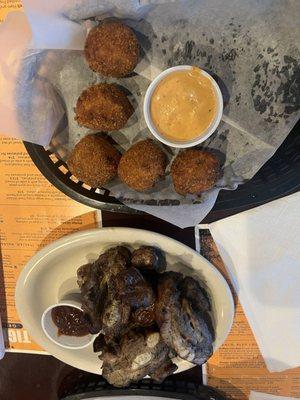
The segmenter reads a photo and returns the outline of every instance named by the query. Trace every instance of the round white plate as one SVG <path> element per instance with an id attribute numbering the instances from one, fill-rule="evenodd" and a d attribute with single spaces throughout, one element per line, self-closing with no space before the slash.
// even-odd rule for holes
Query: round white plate
<path id="1" fill-rule="evenodd" d="M 195 251 L 175 240 L 153 232 L 128 228 L 102 228 L 75 233 L 62 238 L 45 247 L 35 254 L 23 269 L 19 277 L 16 288 L 16 307 L 21 320 L 33 339 L 46 351 L 62 361 L 75 367 L 96 374 L 101 374 L 101 362 L 93 351 L 92 345 L 83 349 L 73 350 L 64 349 L 51 342 L 43 332 L 41 325 L 41 317 L 45 309 L 52 304 L 56 303 L 68 293 L 78 289 L 76 278 L 76 271 L 80 266 L 96 259 L 100 254 L 110 247 L 123 244 L 133 249 L 145 244 L 160 247 L 166 254 L 168 269 L 181 272 L 185 275 L 190 275 L 204 283 L 212 304 L 216 337 L 214 344 L 214 349 L 218 348 L 225 340 L 231 328 L 234 314 L 234 304 L 231 292 L 225 280 L 215 267 Z M 178 358 L 175 361 L 178 367 L 177 373 L 191 368 L 193 364 Z"/>

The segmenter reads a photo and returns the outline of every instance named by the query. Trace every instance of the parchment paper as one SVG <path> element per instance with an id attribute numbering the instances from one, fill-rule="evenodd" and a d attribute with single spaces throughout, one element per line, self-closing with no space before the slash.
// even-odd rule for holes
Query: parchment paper
<path id="1" fill-rule="evenodd" d="M 64 160 L 79 139 L 91 131 L 79 127 L 74 120 L 74 108 L 77 99 L 83 89 L 90 85 L 101 81 L 116 82 L 127 91 L 136 111 L 124 130 L 110 135 L 123 150 L 127 149 L 132 143 L 151 134 L 147 130 L 142 114 L 143 97 L 150 82 L 157 73 L 168 67 L 180 64 L 198 65 L 215 75 L 221 88 L 225 103 L 223 120 L 214 135 L 204 143 L 204 147 L 217 151 L 224 162 L 224 175 L 215 189 L 198 198 L 190 197 L 184 198 L 173 192 L 170 176 L 149 192 L 142 194 L 131 191 L 117 181 L 107 186 L 113 194 L 132 207 L 143 210 L 167 220 L 181 227 L 193 225 L 202 220 L 214 204 L 220 188 L 233 189 L 239 184 L 251 178 L 274 153 L 299 118 L 300 96 L 299 46 L 300 40 L 299 18 L 300 14 L 300 3 L 295 0 L 209 0 L 191 0 L 167 2 L 111 1 L 52 1 L 48 9 L 40 6 L 38 0 L 25 0 L 25 6 L 32 31 L 32 50 L 23 57 L 16 92 L 19 125 L 22 129 L 22 137 L 30 141 L 45 144 L 51 131 L 55 133 L 51 146 Z M 111 16 L 121 18 L 136 31 L 142 48 L 142 59 L 134 74 L 122 79 L 105 79 L 88 68 L 81 51 L 87 30 L 100 19 Z M 164 147 L 171 162 L 176 152 L 172 149 Z M 68 124 L 62 117 L 61 109 L 66 109 Z M 40 50 L 53 48 L 61 50 Z"/>

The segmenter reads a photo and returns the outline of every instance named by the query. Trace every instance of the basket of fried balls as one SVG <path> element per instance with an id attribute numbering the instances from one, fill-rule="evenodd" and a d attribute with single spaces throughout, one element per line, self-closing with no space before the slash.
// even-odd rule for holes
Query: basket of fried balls
<path id="1" fill-rule="evenodd" d="M 155 187 L 156 183 L 165 177 L 168 164 L 168 158 L 162 148 L 152 139 L 142 140 L 133 144 L 122 156 L 115 146 L 101 133 L 88 135 L 78 142 L 68 158 L 67 163 L 70 171 L 77 179 L 94 188 L 102 188 L 117 177 L 130 188 L 138 192 L 147 191 Z M 132 29 L 119 21 L 110 19 L 104 21 L 90 30 L 85 43 L 85 58 L 90 68 L 105 77 L 121 78 L 132 73 L 138 62 L 140 50 L 138 41 Z M 75 118 L 78 124 L 98 132 L 113 132 L 124 128 L 134 111 L 133 107 L 125 93 L 114 83 L 99 83 L 86 88 L 79 97 L 75 109 Z M 214 187 L 221 175 L 220 159 L 210 152 L 194 148 L 180 151 L 173 161 L 170 170 L 174 188 L 177 193 L 183 196 L 190 194 L 197 195 Z"/>
<path id="2" fill-rule="evenodd" d="M 98 335 L 93 344 L 93 351 L 99 354 L 99 358 L 102 362 L 102 375 L 111 384 L 118 387 L 124 387 L 147 376 L 160 383 L 168 376 L 177 370 L 176 355 L 196 365 L 202 365 L 212 354 L 215 334 L 213 325 L 211 302 L 201 282 L 178 272 L 166 271 L 167 265 L 165 254 L 158 247 L 144 246 L 132 250 L 124 246 L 117 246 L 109 249 L 99 256 L 95 262 L 81 266 L 76 272 L 82 300 L 82 309 L 90 333 Z"/>

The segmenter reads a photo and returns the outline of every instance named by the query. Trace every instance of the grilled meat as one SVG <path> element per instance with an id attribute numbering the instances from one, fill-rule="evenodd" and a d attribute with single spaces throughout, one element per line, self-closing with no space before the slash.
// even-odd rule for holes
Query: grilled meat
<path id="1" fill-rule="evenodd" d="M 149 307 L 155 303 L 155 297 L 151 285 L 146 281 L 141 273 L 136 269 L 136 268 L 132 267 L 118 274 L 115 279 L 114 282 L 118 295 L 124 302 L 128 302 L 133 310 L 141 308 L 145 308 Z"/>
<path id="2" fill-rule="evenodd" d="M 150 246 L 143 246 L 133 251 L 131 261 L 132 265 L 137 268 L 143 271 L 155 271 L 159 273 L 166 271 L 166 261 L 164 253 L 160 249 L 156 247 Z"/>
<path id="3" fill-rule="evenodd" d="M 102 328 L 102 320 L 104 311 L 104 307 L 107 303 L 107 298 L 111 281 L 111 278 L 123 270 L 126 269 L 130 261 L 131 254 L 127 248 L 120 246 L 105 251 L 94 263 L 85 265 L 80 267 L 77 272 L 78 284 L 81 291 L 82 303 L 82 308 L 89 324 L 90 332 L 93 333 L 98 333 Z"/>
<path id="4" fill-rule="evenodd" d="M 92 263 L 93 264 L 87 264 L 80 267 L 77 272 L 78 284 L 81 291 L 82 305 L 82 310 L 84 311 L 86 320 L 87 320 L 89 327 L 90 333 L 98 333 L 101 328 L 101 322 L 99 318 L 101 311 L 102 297 L 103 293 L 100 292 L 99 287 L 99 281 L 101 272 L 96 264 Z"/>
<path id="5" fill-rule="evenodd" d="M 103 324 L 102 328 L 105 335 L 109 338 L 113 339 L 125 333 L 134 326 L 144 326 L 150 323 L 151 316 L 149 308 L 154 308 L 155 296 L 151 287 L 138 270 L 132 267 L 123 270 L 111 279 L 111 288 L 108 295 L 106 304 L 104 308 L 103 319 Z M 142 316 L 141 312 L 144 312 L 144 319 L 142 322 Z M 146 315 L 147 309 L 149 310 L 147 318 Z M 136 316 L 130 320 L 131 315 Z M 140 319 L 141 325 L 138 324 Z M 140 314 L 140 318 L 136 317 Z"/>
<path id="6" fill-rule="evenodd" d="M 168 355 L 169 351 L 168 347 L 161 339 L 159 332 L 148 331 L 140 333 L 132 331 L 122 337 L 119 347 L 106 347 L 100 357 L 103 361 L 103 366 L 102 375 L 110 383 L 118 387 L 128 386 L 130 383 L 138 381 L 147 375 L 155 377 L 161 381 L 172 371 L 173 373 L 176 367 L 171 361 Z M 157 376 L 157 368 L 163 375 Z"/>
<path id="7" fill-rule="evenodd" d="M 209 304 L 205 300 L 201 287 L 194 283 L 193 277 L 184 282 L 182 274 L 171 272 L 163 273 L 159 282 L 157 299 L 155 313 L 157 322 L 160 328 L 161 335 L 166 344 L 178 354 L 182 358 L 199 365 L 203 364 L 212 354 L 213 333 L 211 330 L 212 324 L 206 308 Z M 195 300 L 192 295 L 200 297 L 201 301 Z M 182 292 L 180 289 L 181 283 L 183 287 Z M 203 304 L 205 308 L 198 306 Z"/>
<path id="8" fill-rule="evenodd" d="M 151 306 L 144 308 L 140 308 L 132 312 L 131 319 L 133 325 L 135 326 L 144 327 L 148 327 L 152 325 L 155 321 L 155 306 L 153 303 Z"/>
<path id="9" fill-rule="evenodd" d="M 164 272 L 166 265 L 164 256 L 158 248 L 143 246 L 131 254 L 127 248 L 120 246 L 105 251 L 94 263 L 81 266 L 77 272 L 79 285 L 82 295 L 82 307 L 90 324 L 90 331 L 94 333 L 101 332 L 94 342 L 94 352 L 102 352 L 99 358 L 103 361 L 103 376 L 113 385 L 123 387 L 148 375 L 157 382 L 161 382 L 177 369 L 171 359 L 176 355 L 195 364 L 201 365 L 211 356 L 214 333 L 210 314 L 211 306 L 207 293 L 193 277 L 184 277 L 180 272 Z"/>

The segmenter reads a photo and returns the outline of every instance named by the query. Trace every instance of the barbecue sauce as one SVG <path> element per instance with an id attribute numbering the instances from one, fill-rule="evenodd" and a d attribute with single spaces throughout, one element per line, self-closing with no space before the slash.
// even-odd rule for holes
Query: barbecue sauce
<path id="1" fill-rule="evenodd" d="M 58 336 L 63 335 L 80 337 L 89 334 L 89 331 L 87 323 L 85 319 L 82 311 L 74 307 L 68 306 L 59 306 L 52 309 L 51 314 L 52 319 L 54 324 L 58 327 Z"/>

